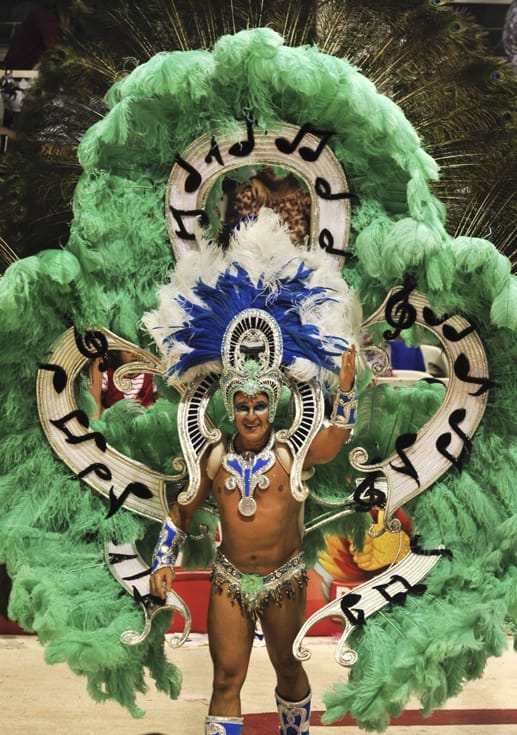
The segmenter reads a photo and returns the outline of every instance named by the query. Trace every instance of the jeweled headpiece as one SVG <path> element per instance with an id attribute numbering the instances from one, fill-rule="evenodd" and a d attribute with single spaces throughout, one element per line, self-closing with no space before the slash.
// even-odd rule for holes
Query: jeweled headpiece
<path id="1" fill-rule="evenodd" d="M 220 387 L 226 411 L 230 420 L 234 421 L 233 397 L 238 391 L 252 397 L 260 393 L 265 393 L 269 400 L 269 422 L 273 422 L 282 390 L 282 374 L 279 368 L 281 363 L 283 348 L 282 334 L 279 325 L 271 315 L 261 309 L 245 309 L 234 317 L 226 329 L 221 346 L 221 354 L 223 369 L 220 381 Z"/>

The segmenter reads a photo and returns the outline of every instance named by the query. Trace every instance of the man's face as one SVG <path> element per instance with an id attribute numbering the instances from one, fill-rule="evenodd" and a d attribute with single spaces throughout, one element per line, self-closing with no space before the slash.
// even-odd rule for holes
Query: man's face
<path id="1" fill-rule="evenodd" d="M 247 441 L 253 445 L 262 443 L 269 433 L 269 401 L 266 393 L 260 393 L 255 396 L 251 397 L 241 392 L 237 392 L 234 397 L 234 412 L 237 431 L 243 441 Z"/>

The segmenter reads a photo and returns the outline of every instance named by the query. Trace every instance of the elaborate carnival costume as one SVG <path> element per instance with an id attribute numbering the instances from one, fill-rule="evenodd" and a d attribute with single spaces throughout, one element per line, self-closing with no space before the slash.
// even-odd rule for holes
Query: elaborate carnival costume
<path id="1" fill-rule="evenodd" d="M 363 39 L 357 34 L 357 54 L 369 75 L 406 108 L 432 138 L 428 149 L 445 160 L 455 155 L 454 136 L 442 151 L 443 131 L 460 123 L 487 143 L 468 160 L 486 170 L 481 189 L 460 176 L 461 166 L 437 183 L 438 168 L 399 107 L 348 62 L 309 46 L 289 47 L 274 31 L 257 28 L 221 38 L 211 51 L 160 53 L 116 83 L 107 96 L 110 112 L 82 136 L 73 104 L 46 105 L 46 115 L 69 113 L 71 171 L 75 177 L 75 140 L 84 172 L 75 188 L 73 224 L 67 246 L 32 254 L 50 243 L 36 226 L 22 236 L 24 258 L 12 264 L 1 280 L 2 398 L 0 555 L 14 581 L 8 613 L 26 629 L 39 633 L 49 663 L 64 661 L 87 678 L 89 692 L 98 702 L 113 697 L 137 716 L 136 694 L 145 690 L 143 671 L 148 668 L 159 689 L 177 698 L 181 675 L 161 650 L 167 621 L 160 615 L 139 646 L 130 646 L 119 637 L 153 615 L 145 582 L 157 527 L 167 513 L 167 494 L 182 493 L 185 476 L 168 474 L 181 448 L 176 428 L 180 395 L 170 388 L 144 413 L 116 405 L 93 422 L 83 366 L 109 349 L 135 349 L 145 368 L 160 368 L 138 326 L 143 313 L 155 308 L 155 289 L 171 266 L 163 213 L 171 160 L 185 171 L 185 150 L 204 135 L 201 160 L 244 161 L 254 137 L 290 123 L 299 133 L 289 154 L 282 129 L 280 146 L 298 165 L 311 132 L 344 166 L 353 200 L 346 278 L 358 292 L 370 331 L 422 330 L 444 347 L 450 371 L 449 383 L 419 383 L 401 390 L 382 383 L 363 391 L 350 458 L 341 459 L 314 478 L 306 505 L 305 557 L 310 565 L 324 544 L 322 522 L 333 519 L 325 529 L 362 536 L 372 507 L 384 506 L 387 534 L 395 511 L 404 503 L 420 538 L 400 567 L 379 576 L 373 588 L 361 588 L 321 614 L 342 615 L 345 639 L 352 633 L 357 658 L 347 682 L 338 683 L 327 693 L 325 721 L 336 721 L 348 710 L 363 728 L 383 730 L 415 695 L 427 714 L 481 673 L 489 655 L 500 655 L 515 624 L 515 424 L 512 404 L 515 372 L 516 288 L 509 261 L 487 239 L 485 210 L 472 209 L 491 181 L 498 203 L 491 236 L 505 251 L 503 202 L 514 201 L 492 177 L 511 168 L 511 118 L 486 103 L 501 80 L 491 76 L 483 83 L 486 117 L 468 114 L 467 85 L 453 86 L 456 119 L 426 127 L 418 115 L 426 108 L 407 45 L 392 43 L 392 32 L 413 35 L 426 54 L 430 26 L 414 20 L 433 13 L 432 51 L 425 58 L 435 72 L 428 86 L 444 92 L 442 36 L 451 33 L 458 43 L 449 68 L 452 79 L 471 39 L 460 22 L 451 27 L 449 8 L 424 8 L 378 22 L 374 4 L 360 3 L 360 24 L 373 14 L 373 42 L 400 50 L 403 78 L 395 82 L 386 70 L 398 64 L 375 52 L 365 61 Z M 211 209 L 194 167 L 185 176 L 195 192 L 193 206 L 176 206 L 170 231 L 176 239 L 175 261 L 190 255 L 188 238 L 178 244 L 176 232 L 193 235 L 192 219 Z M 329 251 L 337 249 L 336 276 L 344 267 L 345 249 L 317 219 L 337 190 L 321 175 L 311 214 L 311 243 Z M 208 536 L 193 531 L 182 548 L 192 564 L 207 564 L 215 553 Z M 451 235 L 444 226 L 444 208 L 430 188 L 440 195 L 452 190 L 448 223 L 455 222 Z M 501 167 L 486 165 L 490 142 L 499 147 Z M 29 212 L 39 221 L 50 199 L 44 196 Z M 91 64 L 90 74 L 102 76 L 118 64 Z M 12 218 L 14 229 L 27 220 L 24 208 Z M 44 142 L 39 148 L 50 161 L 56 148 Z M 110 565 L 129 594 L 121 598 Z M 135 572 L 136 541 L 145 560 Z M 213 529 L 213 519 L 206 513 L 198 523 Z M 47 213 L 52 223 L 59 219 L 59 205 Z M 157 34 L 178 24 L 153 24 Z M 45 168 L 44 190 L 55 191 Z M 56 84 L 56 96 L 75 86 Z M 339 664 L 348 655 L 343 642 L 339 649 Z M 190 458 L 189 474 L 195 478 L 195 457 Z M 376 617 L 383 596 L 386 614 Z M 502 134 L 492 135 L 494 116 Z M 211 274 L 208 261 L 198 275 Z M 91 123 L 99 111 L 92 104 Z M 85 108 L 82 92 L 76 106 Z"/>
<path id="2" fill-rule="evenodd" d="M 281 457 L 281 465 L 289 474 L 293 497 L 301 502 L 309 494 L 301 472 L 308 448 L 323 420 L 323 390 L 335 392 L 338 360 L 360 331 L 360 305 L 344 280 L 336 272 L 334 259 L 320 250 L 301 250 L 292 244 L 286 226 L 272 210 L 262 208 L 256 221 L 243 222 L 233 235 L 229 248 L 223 251 L 217 243 L 198 241 L 196 250 L 181 258 L 168 284 L 160 290 L 158 311 L 144 315 L 144 322 L 164 355 L 169 379 L 185 385 L 178 416 L 183 455 L 189 467 L 190 484 L 177 498 L 183 504 L 195 498 L 199 485 L 199 462 L 208 453 L 207 475 L 213 479 L 221 465 L 227 474 L 224 484 L 227 491 L 240 493 L 237 510 L 245 519 L 256 515 L 255 491 L 269 487 L 268 472 Z M 308 581 L 302 552 L 266 576 L 241 573 L 218 549 L 211 578 L 214 589 L 220 594 L 225 593 L 255 622 L 268 604 L 281 605 L 284 597 L 292 598 Z M 288 429 L 276 432 L 271 428 L 267 444 L 258 452 L 237 452 L 232 437 L 221 439 L 221 432 L 207 430 L 206 413 L 210 398 L 218 389 L 229 421 L 234 422 L 234 397 L 237 393 L 251 397 L 266 394 L 269 424 L 273 425 L 284 390 L 291 394 L 292 422 Z M 163 565 L 173 566 L 180 536 L 167 518 L 154 554 L 153 571 Z M 344 429 L 354 425 L 357 400 L 354 388 L 349 394 L 337 392 L 331 421 Z M 237 732 L 235 722 L 228 731 L 226 718 L 207 720 L 207 734 L 217 721 L 221 732 Z M 282 713 L 291 705 L 283 699 Z M 288 732 L 284 716 L 282 733 Z M 307 697 L 307 728 L 310 701 Z M 298 703 L 291 704 L 298 711 Z"/>

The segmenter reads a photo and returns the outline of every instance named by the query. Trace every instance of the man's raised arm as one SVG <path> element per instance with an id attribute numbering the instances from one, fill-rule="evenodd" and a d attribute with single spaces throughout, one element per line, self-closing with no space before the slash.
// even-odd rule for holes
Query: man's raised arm
<path id="1" fill-rule="evenodd" d="M 355 422 L 357 405 L 357 395 L 355 387 L 355 364 L 356 352 L 355 345 L 352 344 L 349 350 L 343 352 L 339 376 L 339 390 L 334 398 L 334 402 L 329 424 L 316 435 L 309 448 L 304 464 L 305 468 L 329 462 L 335 458 L 344 444 L 349 440 Z"/>

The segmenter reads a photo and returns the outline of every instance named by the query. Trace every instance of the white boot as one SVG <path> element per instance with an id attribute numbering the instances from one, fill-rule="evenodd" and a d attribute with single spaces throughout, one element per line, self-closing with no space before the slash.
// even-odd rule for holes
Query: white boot
<path id="1" fill-rule="evenodd" d="M 243 717 L 230 717 L 214 716 L 208 715 L 205 720 L 205 735 L 241 735 L 243 726 Z"/>
<path id="2" fill-rule="evenodd" d="M 311 700 L 311 693 L 310 689 L 308 695 L 303 699 L 297 702 L 288 701 L 279 696 L 276 690 L 275 695 L 280 721 L 280 735 L 309 735 Z"/>

